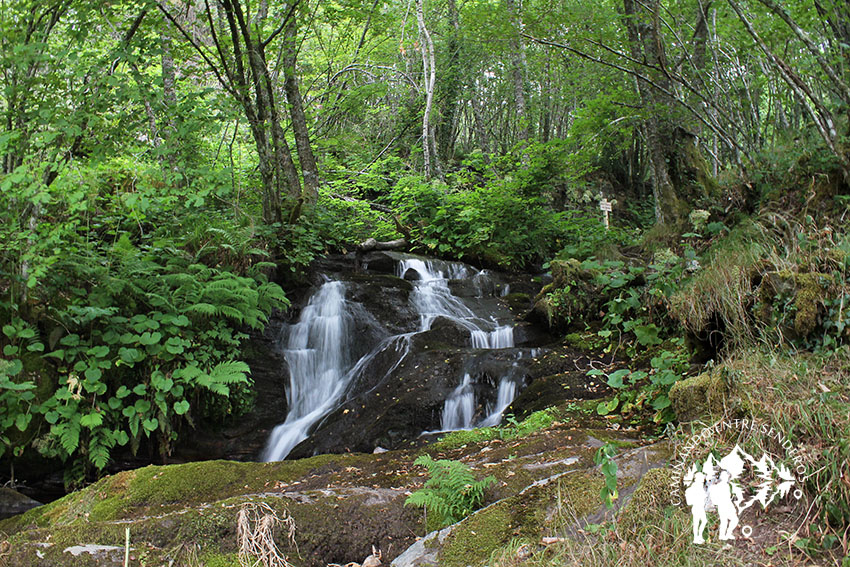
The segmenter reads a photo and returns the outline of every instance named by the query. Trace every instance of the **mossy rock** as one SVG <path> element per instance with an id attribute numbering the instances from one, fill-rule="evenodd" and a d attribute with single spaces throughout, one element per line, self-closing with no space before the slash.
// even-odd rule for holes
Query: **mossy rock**
<path id="1" fill-rule="evenodd" d="M 535 298 L 530 317 L 545 323 L 552 329 L 564 329 L 586 318 L 598 311 L 605 298 L 600 296 L 598 287 L 595 283 L 596 272 L 583 268 L 581 263 L 575 259 L 553 260 L 550 265 L 553 281 L 545 286 Z"/>
<path id="2" fill-rule="evenodd" d="M 528 310 L 532 305 L 532 299 L 530 295 L 525 293 L 511 293 L 502 297 L 502 300 L 506 302 L 511 310 L 518 311 Z"/>
<path id="3" fill-rule="evenodd" d="M 578 350 L 589 353 L 596 352 L 600 350 L 606 346 L 606 340 L 595 333 L 581 333 L 575 332 L 567 334 L 564 338 L 564 342 L 568 345 Z"/>
<path id="4" fill-rule="evenodd" d="M 472 515 L 455 526 L 443 542 L 438 563 L 441 567 L 462 567 L 486 564 L 491 555 L 514 538 L 538 540 L 557 507 L 565 506 L 577 517 L 585 517 L 601 507 L 599 496 L 603 481 L 600 475 L 587 471 L 579 471 L 559 477 L 557 481 L 537 486 L 532 486 L 516 495 L 498 502 Z"/>
<path id="5" fill-rule="evenodd" d="M 697 376 L 688 378 L 675 383 L 671 388 L 669 395 L 673 408 L 680 422 L 690 422 L 705 416 L 721 414 L 724 409 L 724 405 L 727 395 L 727 388 L 722 376 L 719 372 L 707 372 Z"/>
<path id="6" fill-rule="evenodd" d="M 673 475 L 671 470 L 667 468 L 654 468 L 647 471 L 640 480 L 637 487 L 629 500 L 619 513 L 617 519 L 617 524 L 621 535 L 625 535 L 638 533 L 644 527 L 661 525 L 661 520 L 664 516 L 667 508 L 673 505 L 671 486 L 673 485 Z"/>
<path id="7" fill-rule="evenodd" d="M 793 338 L 801 339 L 807 337 L 817 329 L 819 322 L 820 307 L 827 294 L 827 286 L 823 284 L 830 276 L 816 272 L 800 273 L 783 270 L 765 274 L 758 292 L 758 306 L 756 310 L 756 316 L 762 324 L 771 326 L 783 323 L 776 320 L 775 312 L 786 309 L 786 302 L 792 306 L 794 311 L 793 325 L 785 325 L 784 330 Z"/>

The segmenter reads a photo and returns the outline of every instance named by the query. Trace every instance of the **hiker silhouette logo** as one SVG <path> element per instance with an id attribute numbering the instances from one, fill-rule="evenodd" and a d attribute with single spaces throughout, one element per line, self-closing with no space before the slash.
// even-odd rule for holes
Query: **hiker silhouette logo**
<path id="1" fill-rule="evenodd" d="M 673 491 L 675 504 L 682 503 L 678 496 L 683 488 L 684 503 L 691 509 L 694 544 L 704 544 L 710 527 L 709 512 L 714 513 L 718 519 L 717 539 L 721 541 L 735 540 L 740 536 L 751 538 L 755 527 L 742 521 L 743 513 L 758 503 L 764 511 L 789 497 L 800 500 L 803 495 L 798 477 L 806 471 L 791 443 L 771 428 L 756 429 L 751 422 L 718 422 L 704 430 L 685 446 L 682 459 L 674 465 L 676 484 Z M 747 452 L 737 443 L 726 453 L 721 440 L 729 433 L 752 433 L 755 429 L 777 442 L 785 454 L 785 461 L 766 452 L 753 451 L 758 458 Z M 708 444 L 712 448 L 704 458 L 695 458 L 699 446 Z"/>

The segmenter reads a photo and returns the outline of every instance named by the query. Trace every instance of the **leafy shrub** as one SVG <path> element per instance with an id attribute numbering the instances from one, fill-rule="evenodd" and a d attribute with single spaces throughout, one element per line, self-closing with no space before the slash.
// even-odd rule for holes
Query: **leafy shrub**
<path id="1" fill-rule="evenodd" d="M 237 329 L 243 326 L 262 328 L 271 309 L 287 305 L 282 290 L 259 273 L 250 278 L 198 264 L 189 264 L 183 256 L 157 249 L 156 260 L 131 244 L 124 235 L 107 254 L 110 263 L 105 265 L 97 258 L 69 257 L 55 265 L 43 282 L 53 288 L 67 286 L 64 302 L 50 305 L 51 316 L 60 323 L 62 331 L 56 348 L 42 356 L 53 361 L 59 376 L 58 388 L 39 408 L 52 428 L 40 446 L 43 452 L 67 458 L 84 458 L 100 470 L 107 464 L 112 447 L 130 442 L 135 451 L 143 437 L 154 436 L 161 452 L 167 455 L 180 425 L 189 419 L 191 406 L 206 405 L 199 418 L 216 406 L 215 396 L 233 397 L 222 411 L 229 414 L 240 398 L 231 395 L 247 387 L 248 366 L 238 360 L 240 343 L 248 336 Z M 97 287 L 84 286 L 86 281 L 98 281 Z"/>
<path id="2" fill-rule="evenodd" d="M 135 452 L 143 441 L 167 455 L 181 427 L 245 411 L 251 400 L 247 365 L 239 360 L 246 327 L 262 328 L 272 309 L 288 305 L 281 287 L 268 281 L 265 271 L 275 266 L 264 261 L 267 248 L 258 244 L 260 231 L 206 203 L 157 184 L 144 168 L 120 162 L 63 173 L 49 188 L 25 189 L 26 179 L 3 179 L 11 191 L 0 195 L 0 217 L 7 221 L 0 225 L 0 319 L 3 323 L 0 392 L 0 439 L 18 455 L 26 446 L 68 461 L 70 474 L 78 478 L 87 470 L 103 470 L 117 446 L 129 445 Z M 18 222 L 34 210 L 33 223 Z"/>
<path id="3" fill-rule="evenodd" d="M 490 475 L 482 480 L 476 480 L 468 466 L 461 462 L 443 459 L 437 460 L 426 454 L 418 457 L 413 464 L 426 467 L 431 477 L 422 488 L 415 491 L 406 499 L 405 505 L 424 507 L 426 511 L 434 514 L 439 525 L 443 527 L 457 522 L 470 514 L 482 504 L 485 489 L 497 480 Z"/>
<path id="4" fill-rule="evenodd" d="M 555 252 L 561 231 L 561 216 L 547 207 L 541 198 L 524 196 L 504 183 L 493 183 L 467 191 L 455 191 L 438 181 L 426 182 L 420 177 L 407 177 L 399 180 L 389 198 L 404 224 L 411 227 L 415 240 L 437 254 L 477 259 L 506 268 L 514 269 L 544 260 Z"/>
<path id="5" fill-rule="evenodd" d="M 635 240 L 634 234 L 630 230 L 612 225 L 609 230 L 605 229 L 598 211 L 588 212 L 580 210 L 572 210 L 562 213 L 559 238 L 563 247 L 555 256 L 560 259 L 575 258 L 579 260 L 584 260 L 592 256 L 600 257 L 606 249 L 632 244 Z"/>

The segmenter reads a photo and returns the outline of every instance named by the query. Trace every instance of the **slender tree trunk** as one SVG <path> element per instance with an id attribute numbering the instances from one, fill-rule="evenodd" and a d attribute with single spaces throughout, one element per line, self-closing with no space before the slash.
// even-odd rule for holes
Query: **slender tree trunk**
<path id="1" fill-rule="evenodd" d="M 284 88 L 286 95 L 295 137 L 296 147 L 304 181 L 305 200 L 314 204 L 318 198 L 319 175 L 315 158 L 312 151 L 309 133 L 296 73 L 297 53 L 297 20 L 294 15 L 285 30 L 283 63 L 284 81 Z"/>
<path id="2" fill-rule="evenodd" d="M 522 16 L 515 0 L 505 0 L 506 5 L 513 29 L 510 38 L 511 62 L 511 76 L 514 94 L 514 100 L 516 107 L 516 117 L 518 125 L 518 136 L 521 141 L 527 141 L 529 137 L 529 118 L 527 114 L 527 108 L 525 92 L 525 84 L 527 72 L 527 64 L 524 44 L 522 38 L 523 29 Z"/>
<path id="3" fill-rule="evenodd" d="M 426 100 L 423 116 L 423 155 L 425 175 L 430 179 L 435 173 L 440 171 L 438 160 L 435 150 L 434 133 L 431 124 L 431 115 L 433 104 L 434 87 L 436 79 L 436 70 L 434 48 L 430 34 L 425 24 L 423 0 L 417 0 L 417 18 L 419 30 L 422 37 L 421 46 L 421 52 L 423 63 L 424 89 Z"/>

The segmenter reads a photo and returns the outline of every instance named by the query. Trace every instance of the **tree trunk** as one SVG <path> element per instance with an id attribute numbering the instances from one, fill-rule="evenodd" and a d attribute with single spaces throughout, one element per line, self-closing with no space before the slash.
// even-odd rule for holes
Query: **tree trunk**
<path id="1" fill-rule="evenodd" d="M 521 141 L 527 141 L 529 137 L 529 120 L 527 114 L 527 108 L 525 92 L 525 84 L 527 72 L 527 64 L 524 45 L 522 39 L 523 26 L 522 17 L 515 0 L 506 0 L 506 6 L 513 29 L 510 35 L 511 67 L 511 73 L 516 109 L 516 118 L 518 125 L 518 136 Z"/>
<path id="2" fill-rule="evenodd" d="M 659 90 L 638 79 L 638 89 L 643 105 L 648 111 L 648 118 L 643 122 L 652 181 L 656 220 L 657 224 L 675 224 L 681 221 L 684 212 L 673 183 L 669 167 L 671 160 L 668 151 L 675 150 L 672 122 L 664 116 L 665 110 L 673 107 L 673 102 Z M 657 71 L 649 71 L 652 79 L 659 87 L 669 92 L 670 83 L 668 78 L 661 70 L 666 69 L 666 58 L 658 31 L 658 21 L 657 16 L 658 0 L 652 0 L 644 6 L 652 12 L 636 11 L 635 0 L 624 0 L 624 10 L 632 58 L 636 61 L 643 61 Z"/>
<path id="3" fill-rule="evenodd" d="M 312 151 L 308 129 L 296 73 L 297 53 L 297 20 L 294 14 L 285 30 L 283 60 L 284 88 L 289 106 L 297 150 L 304 181 L 305 200 L 310 203 L 315 203 L 318 198 L 319 175 L 315 158 Z"/>
<path id="4" fill-rule="evenodd" d="M 425 24 L 423 0 L 417 0 L 417 18 L 419 30 L 422 37 L 421 46 L 421 52 L 423 63 L 423 78 L 426 101 L 423 116 L 423 151 L 424 169 L 426 178 L 430 179 L 435 173 L 440 171 L 438 157 L 435 150 L 434 133 L 430 122 L 433 103 L 434 87 L 436 79 L 436 69 L 433 43 L 429 32 Z"/>

